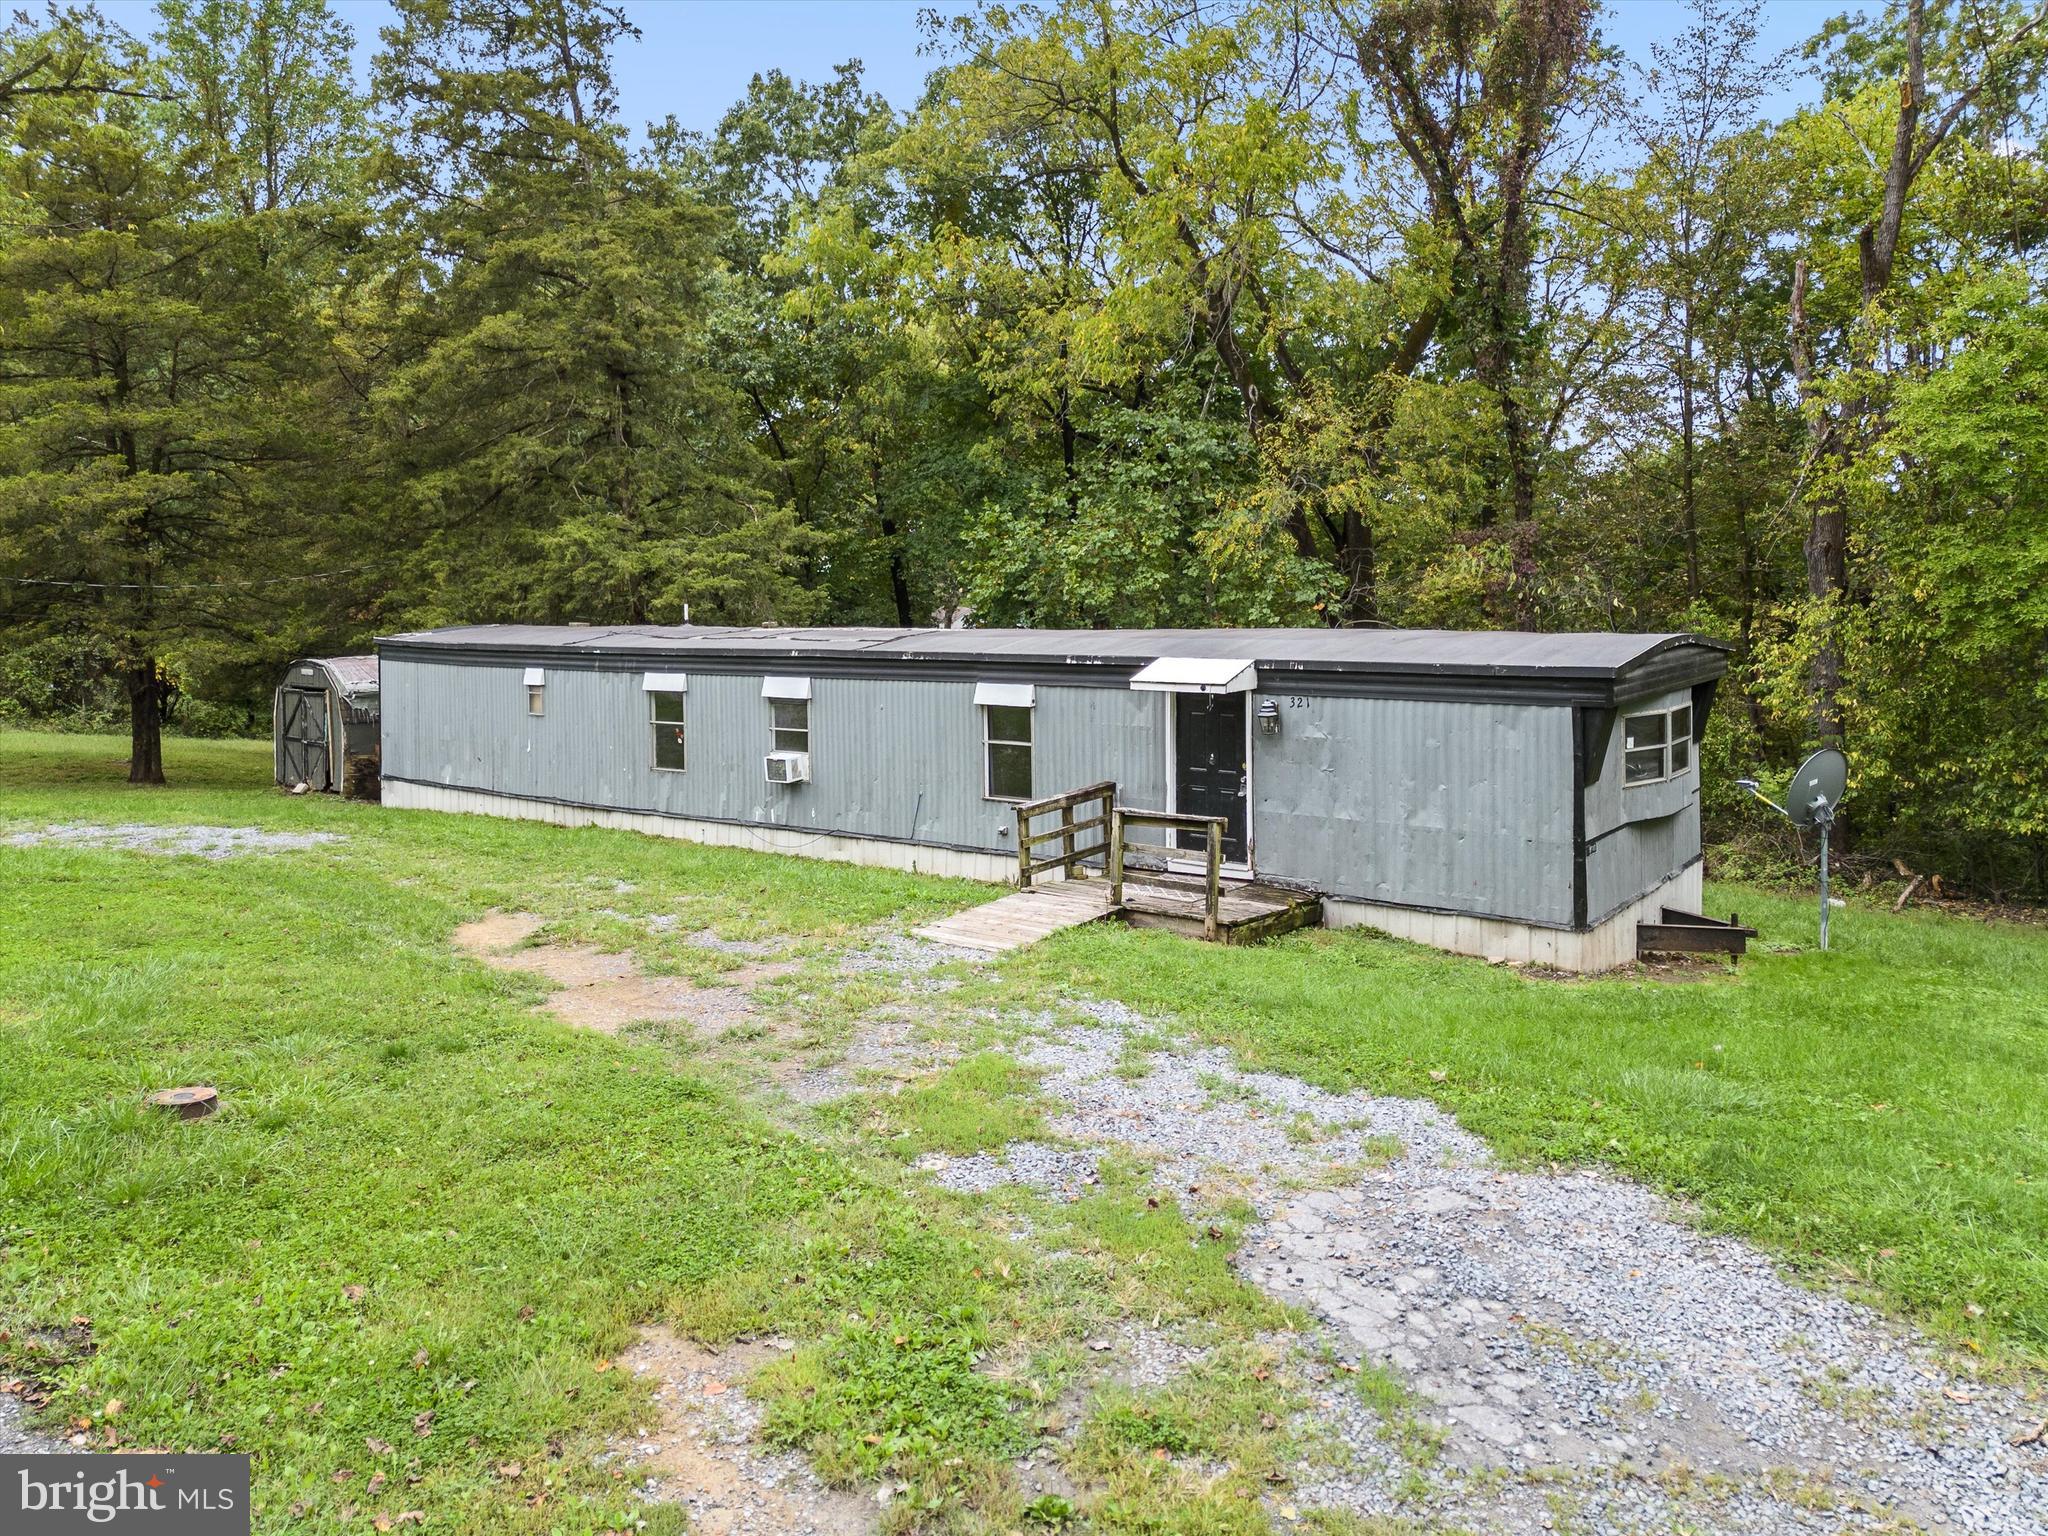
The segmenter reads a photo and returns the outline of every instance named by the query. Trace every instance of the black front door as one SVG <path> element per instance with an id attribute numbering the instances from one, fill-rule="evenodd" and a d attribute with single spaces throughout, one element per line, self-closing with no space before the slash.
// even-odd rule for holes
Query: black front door
<path id="1" fill-rule="evenodd" d="M 1247 694 L 1176 694 L 1175 700 L 1175 771 L 1176 809 L 1183 814 L 1226 817 L 1223 850 L 1226 861 L 1243 865 L 1247 860 Z M 1185 831 L 1178 834 L 1181 849 L 1198 851 L 1207 847 L 1204 835 Z"/>

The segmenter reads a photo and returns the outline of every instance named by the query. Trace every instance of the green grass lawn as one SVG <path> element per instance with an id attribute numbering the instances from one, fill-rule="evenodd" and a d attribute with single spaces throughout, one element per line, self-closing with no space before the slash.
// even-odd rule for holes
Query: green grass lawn
<path id="1" fill-rule="evenodd" d="M 735 959 L 629 928 L 621 914 L 670 911 L 731 937 L 784 935 L 821 951 L 876 922 L 902 927 L 988 894 L 965 884 L 599 831 L 419 813 L 276 793 L 266 743 L 168 743 L 169 790 L 128 788 L 118 740 L 0 733 L 0 834 L 53 822 L 219 823 L 342 833 L 336 844 L 222 861 L 0 842 L 0 1329 L 0 1369 L 54 1386 L 53 1410 L 123 1444 L 245 1449 L 258 1457 L 259 1531 L 315 1516 L 421 1508 L 440 1529 L 599 1532 L 645 1516 L 591 1453 L 646 1411 L 644 1388 L 606 1367 L 641 1323 L 663 1319 L 710 1338 L 774 1329 L 800 1346 L 768 1382 L 772 1432 L 839 1472 L 907 1480 L 926 1524 L 1015 1524 L 1001 1472 L 1071 1374 L 1088 1330 L 1121 1317 L 1194 1318 L 1252 1335 L 1275 1315 L 1133 1177 L 1042 1220 L 1038 1245 L 1012 1241 L 1007 1193 L 979 1202 L 933 1193 L 905 1169 L 906 1150 L 966 1150 L 1037 1126 L 1030 1076 L 980 1054 L 906 1095 L 800 1129 L 764 1118 L 734 1083 L 673 1038 L 581 1034 L 532 1011 L 537 985 L 458 957 L 451 930 L 492 907 L 538 911 L 569 936 L 633 938 L 647 965 L 708 978 Z M 1313 1082 L 1435 1097 L 1512 1158 L 1604 1161 L 1697 1202 L 1702 1222 L 1750 1235 L 1808 1273 L 1854 1280 L 1880 1301 L 2021 1368 L 2048 1355 L 2048 933 L 1854 906 L 1836 920 L 1834 954 L 1812 952 L 1812 903 L 1725 889 L 1710 898 L 1762 928 L 1764 948 L 1735 970 L 1682 981 L 1537 979 L 1359 934 L 1305 934 L 1243 952 L 1104 926 L 1013 956 L 933 1007 L 1033 1006 L 1064 993 L 1115 998 Z M 1130 1519 L 1096 1529 L 1263 1531 L 1244 1489 L 1179 1484 L 1115 1434 L 1112 1414 L 1083 1439 Z M 141 1109 L 146 1090 L 199 1080 L 222 1088 L 224 1111 L 189 1125 Z M 875 998 L 852 984 L 812 999 L 823 1032 Z M 1240 1394 L 1205 1435 L 1266 1411 Z M 992 1352 L 1023 1362 L 1014 1373 L 975 1369 Z"/>

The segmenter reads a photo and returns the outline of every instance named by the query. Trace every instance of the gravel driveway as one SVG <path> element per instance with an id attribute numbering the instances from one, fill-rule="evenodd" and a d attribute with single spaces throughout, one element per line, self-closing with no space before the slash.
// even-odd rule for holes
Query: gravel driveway
<path id="1" fill-rule="evenodd" d="M 2040 1402 L 1957 1375 L 1949 1360 L 1905 1329 L 1837 1295 L 1793 1284 L 1746 1244 L 1700 1234 L 1658 1197 L 1611 1174 L 1500 1169 L 1484 1144 L 1427 1101 L 1328 1094 L 1289 1078 L 1238 1071 L 1226 1052 L 1182 1046 L 1154 1053 L 1145 1077 L 1118 1076 L 1127 1034 L 1146 1026 L 1123 1008 L 1096 1004 L 1096 1026 L 1043 1032 L 1017 1053 L 1046 1072 L 1045 1092 L 1062 1106 L 1051 1129 L 1080 1148 L 1023 1145 L 933 1168 L 938 1183 L 967 1191 L 1018 1181 L 1070 1199 L 1086 1180 L 1093 1149 L 1124 1148 L 1157 1160 L 1157 1187 L 1176 1194 L 1199 1185 L 1202 1201 L 1240 1194 L 1259 1215 L 1237 1257 L 1244 1278 L 1317 1318 L 1321 1344 L 1345 1363 L 1395 1372 L 1444 1436 L 1444 1458 L 1426 1470 L 1432 1514 L 1482 1529 L 1695 1530 L 1769 1533 L 1881 1528 L 1902 1517 L 1934 1531 L 2048 1532 L 2048 1452 L 2007 1442 L 2048 1412 Z M 1402 1466 L 1343 1370 L 1324 1372 L 1313 1415 L 1343 1451 L 1297 1470 L 1293 1502 L 1372 1515 L 1409 1513 L 1416 1469 Z"/>
<path id="2" fill-rule="evenodd" d="M 71 1449 L 63 1443 L 26 1427 L 24 1408 L 19 1398 L 8 1392 L 0 1392 L 0 1454 L 63 1453 Z"/>

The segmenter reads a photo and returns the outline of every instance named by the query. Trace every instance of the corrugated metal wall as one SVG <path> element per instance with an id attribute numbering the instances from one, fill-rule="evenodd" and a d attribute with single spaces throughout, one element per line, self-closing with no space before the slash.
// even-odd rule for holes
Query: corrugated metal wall
<path id="1" fill-rule="evenodd" d="M 1571 710 L 1559 707 L 1281 695 L 1279 736 L 1254 731 L 1253 826 L 1256 865 L 1262 872 L 1310 882 L 1326 894 L 1550 923 L 1570 923 L 1573 901 Z"/>
<path id="2" fill-rule="evenodd" d="M 652 727 L 641 672 L 574 670 L 534 658 L 545 670 L 545 716 L 528 716 L 521 667 L 446 664 L 393 655 L 384 661 L 385 773 L 442 785 L 602 806 L 994 850 L 1014 849 L 1014 814 L 1009 804 L 983 799 L 982 721 L 971 683 L 819 678 L 813 681 L 811 783 L 784 787 L 766 783 L 761 759 L 770 748 L 770 711 L 759 676 L 688 673 L 685 772 L 652 768 Z M 1034 792 L 1042 796 L 1110 777 L 1149 802 L 1162 795 L 1164 696 L 1105 689 L 1039 687 L 1034 715 Z"/>
<path id="3" fill-rule="evenodd" d="M 520 667 L 454 664 L 389 654 L 382 673 L 384 772 L 398 778 L 507 795 L 1003 852 L 1014 850 L 1012 807 L 984 799 L 981 722 L 970 682 L 818 678 L 813 681 L 811 784 L 770 786 L 762 775 L 771 719 L 758 676 L 689 673 L 687 772 L 657 772 L 641 671 L 577 670 L 532 658 L 546 669 L 546 715 L 528 717 Z M 1338 896 L 1562 926 L 1573 920 L 1572 710 L 1556 706 L 1281 695 L 1279 735 L 1253 731 L 1252 834 L 1257 870 Z M 1114 778 L 1126 805 L 1167 806 L 1169 693 L 1040 685 L 1034 715 L 1034 794 L 1045 795 Z M 1620 796 L 1619 729 L 1594 799 L 1613 792 L 1612 827 L 1588 857 L 1589 905 L 1593 919 L 1680 869 L 1698 852 L 1695 766 L 1678 806 L 1658 813 L 1644 790 Z"/>
<path id="4" fill-rule="evenodd" d="M 1698 805 L 1700 768 L 1696 749 L 1686 772 L 1656 783 L 1629 786 L 1624 783 L 1625 715 L 1665 710 L 1693 701 L 1692 690 L 1682 689 L 1623 705 L 1617 716 L 1597 781 L 1585 790 L 1585 834 L 1587 838 L 1587 917 L 1594 924 L 1682 870 L 1701 855 L 1701 838 Z"/>

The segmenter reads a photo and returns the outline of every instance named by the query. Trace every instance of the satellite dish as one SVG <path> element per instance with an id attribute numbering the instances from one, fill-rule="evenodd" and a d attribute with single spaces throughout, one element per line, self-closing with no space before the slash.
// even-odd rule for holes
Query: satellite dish
<path id="1" fill-rule="evenodd" d="M 1792 822 L 1802 826 L 1811 826 L 1823 821 L 1831 821 L 1845 794 L 1848 767 L 1845 755 L 1836 748 L 1822 748 L 1809 756 L 1796 771 L 1787 792 L 1786 811 Z"/>
<path id="2" fill-rule="evenodd" d="M 1847 759 L 1839 749 L 1823 748 L 1812 753 L 1794 773 L 1784 806 L 1767 798 L 1755 779 L 1739 779 L 1737 785 L 1799 826 L 1819 829 L 1819 947 L 1828 950 L 1830 933 L 1829 854 L 1830 833 L 1846 791 Z"/>

